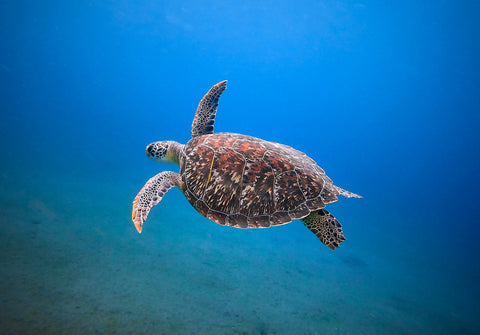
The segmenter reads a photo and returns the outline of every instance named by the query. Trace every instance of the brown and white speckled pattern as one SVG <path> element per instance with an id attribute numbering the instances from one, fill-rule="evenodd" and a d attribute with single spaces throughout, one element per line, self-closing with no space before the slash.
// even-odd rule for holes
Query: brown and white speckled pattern
<path id="1" fill-rule="evenodd" d="M 307 216 L 310 212 L 323 208 L 326 204 L 336 201 L 339 192 L 325 172 L 313 160 L 303 153 L 288 146 L 238 134 L 228 133 L 218 133 L 206 135 L 196 136 L 185 145 L 180 161 L 183 190 L 188 200 L 202 215 L 219 224 L 243 228 L 258 228 L 284 224 Z"/>
<path id="2" fill-rule="evenodd" d="M 324 209 L 320 209 L 320 210 L 313 212 L 308 216 L 302 219 L 307 228 L 308 228 L 328 247 L 333 250 L 341 244 L 345 239 L 341 225 L 335 217 L 330 213 Z"/>
<path id="3" fill-rule="evenodd" d="M 193 138 L 197 136 L 208 134 L 212 134 L 214 129 L 214 125 L 215 117 L 218 106 L 218 102 L 221 95 L 226 88 L 227 81 L 222 81 L 213 86 L 205 95 L 201 100 L 199 104 L 192 124 L 192 128 L 191 132 Z"/>
<path id="4" fill-rule="evenodd" d="M 138 193 L 133 202 L 132 215 L 132 219 L 138 232 L 141 233 L 143 224 L 147 218 L 150 210 L 160 202 L 169 189 L 175 186 L 181 186 L 181 179 L 178 173 L 170 171 L 164 171 L 149 179 L 142 189 Z"/>

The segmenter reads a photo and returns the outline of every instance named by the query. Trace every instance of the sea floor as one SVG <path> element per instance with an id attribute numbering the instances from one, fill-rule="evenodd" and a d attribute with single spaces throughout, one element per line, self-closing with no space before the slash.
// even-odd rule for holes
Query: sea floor
<path id="1" fill-rule="evenodd" d="M 480 328 L 473 316 L 477 311 L 469 308 L 468 295 L 436 275 L 436 269 L 411 261 L 411 254 L 403 256 L 355 243 L 358 222 L 343 222 L 347 240 L 338 250 L 331 251 L 322 244 L 298 221 L 285 226 L 268 229 L 244 230 L 219 226 L 205 219 L 194 211 L 178 190 L 172 190 L 152 212 L 142 234 L 137 233 L 130 219 L 131 201 L 141 186 L 137 181 L 121 181 L 110 178 L 94 179 L 37 175 L 19 180 L 6 172 L 1 177 L 0 209 L 1 213 L 0 236 L 0 334 L 348 334 L 479 334 Z"/>

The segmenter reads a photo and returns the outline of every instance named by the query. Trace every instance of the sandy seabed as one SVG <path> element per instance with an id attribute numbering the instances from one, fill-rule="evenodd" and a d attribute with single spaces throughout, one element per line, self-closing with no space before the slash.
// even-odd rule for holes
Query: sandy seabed
<path id="1" fill-rule="evenodd" d="M 130 221 L 131 201 L 141 185 L 97 180 L 81 180 L 56 176 L 19 180 L 5 174 L 1 178 L 3 186 L 0 196 L 1 223 L 0 228 L 1 281 L 0 314 L 0 334 L 410 334 L 473 334 L 479 331 L 478 326 L 464 313 L 455 309 L 437 294 L 422 287 L 427 281 L 410 274 L 426 272 L 409 268 L 408 263 L 394 262 L 385 254 L 361 249 L 362 244 L 353 242 L 356 230 L 347 228 L 361 223 L 343 222 L 348 240 L 337 250 L 331 251 L 322 244 L 298 221 L 285 226 L 268 229 L 243 230 L 216 225 L 197 214 L 178 190 L 170 191 L 159 206 L 153 210 L 140 236 Z"/>

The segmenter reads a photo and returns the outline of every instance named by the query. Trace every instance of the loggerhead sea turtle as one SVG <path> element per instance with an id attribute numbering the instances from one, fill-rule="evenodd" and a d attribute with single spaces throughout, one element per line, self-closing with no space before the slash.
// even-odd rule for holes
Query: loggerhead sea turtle
<path id="1" fill-rule="evenodd" d="M 133 201 L 132 219 L 139 234 L 151 209 L 158 204 L 169 189 L 174 186 L 178 186 L 193 207 L 203 216 L 219 224 L 241 228 L 263 228 L 285 224 L 297 219 L 302 219 L 303 223 L 330 249 L 335 249 L 345 239 L 341 225 L 334 216 L 324 209 L 325 205 L 337 201 L 337 196 L 361 198 L 361 196 L 335 186 L 332 181 L 316 163 L 304 153 L 285 145 L 234 133 L 213 133 L 214 123 L 219 97 L 225 89 L 227 81 L 222 81 L 212 87 L 199 103 L 192 125 L 192 139 L 185 145 L 172 141 L 155 142 L 146 147 L 146 155 L 155 161 L 162 162 L 173 162 L 180 165 L 180 172 L 164 171 L 149 179 Z"/>

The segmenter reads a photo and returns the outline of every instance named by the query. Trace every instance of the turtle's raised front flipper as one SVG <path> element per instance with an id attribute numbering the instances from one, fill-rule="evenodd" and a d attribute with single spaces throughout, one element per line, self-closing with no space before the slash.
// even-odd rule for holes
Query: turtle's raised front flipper
<path id="1" fill-rule="evenodd" d="M 200 135 L 211 134 L 213 133 L 214 126 L 215 116 L 217 110 L 219 97 L 226 88 L 227 80 L 220 82 L 213 86 L 202 99 L 199 104 L 192 124 L 192 138 Z"/>
<path id="2" fill-rule="evenodd" d="M 341 225 L 334 216 L 324 209 L 319 210 L 311 213 L 306 217 L 302 219 L 305 225 L 328 247 L 333 250 L 340 245 L 339 244 L 345 240 L 342 229 Z"/>
<path id="3" fill-rule="evenodd" d="M 133 202 L 132 219 L 138 232 L 141 233 L 143 224 L 146 220 L 149 213 L 152 208 L 159 203 L 167 191 L 174 186 L 179 186 L 181 182 L 181 178 L 178 173 L 170 171 L 164 171 L 149 179 L 147 182 L 137 195 Z"/>

